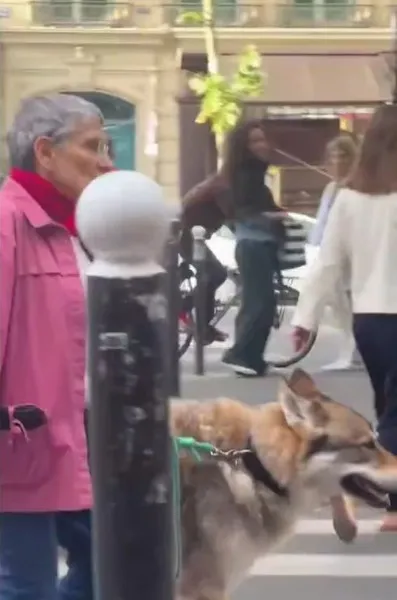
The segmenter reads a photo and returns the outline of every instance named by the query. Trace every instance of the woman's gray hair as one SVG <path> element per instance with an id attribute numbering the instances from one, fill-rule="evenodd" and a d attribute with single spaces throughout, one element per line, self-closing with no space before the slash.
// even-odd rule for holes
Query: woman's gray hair
<path id="1" fill-rule="evenodd" d="M 7 143 L 11 167 L 32 171 L 35 169 L 34 142 L 40 137 L 47 137 L 57 142 L 62 140 L 75 130 L 77 123 L 94 118 L 99 118 L 103 123 L 103 116 L 99 108 L 92 103 L 78 96 L 60 93 L 43 96 L 31 97 L 23 100 L 7 135 Z"/>

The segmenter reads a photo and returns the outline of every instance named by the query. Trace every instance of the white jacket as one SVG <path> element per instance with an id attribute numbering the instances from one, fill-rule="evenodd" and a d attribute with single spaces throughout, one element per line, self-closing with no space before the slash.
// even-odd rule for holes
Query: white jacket
<path id="1" fill-rule="evenodd" d="M 380 196 L 371 196 L 344 188 L 339 191 L 329 215 L 320 249 L 306 276 L 292 321 L 293 325 L 309 330 L 316 330 L 321 320 L 325 306 L 333 303 L 336 294 L 339 299 L 346 295 L 346 289 L 351 289 L 352 313 L 382 313 L 397 314 L 397 193 Z"/>

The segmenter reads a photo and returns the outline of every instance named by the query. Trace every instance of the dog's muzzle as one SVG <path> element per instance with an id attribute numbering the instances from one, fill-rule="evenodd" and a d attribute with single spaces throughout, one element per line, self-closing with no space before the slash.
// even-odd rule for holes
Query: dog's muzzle
<path id="1" fill-rule="evenodd" d="M 364 501 L 368 505 L 373 508 L 380 509 L 384 509 L 389 507 L 390 503 L 388 494 L 385 489 L 364 475 L 355 473 L 357 474 L 349 474 L 344 476 L 341 480 L 341 484 L 344 490 L 350 495 Z"/>

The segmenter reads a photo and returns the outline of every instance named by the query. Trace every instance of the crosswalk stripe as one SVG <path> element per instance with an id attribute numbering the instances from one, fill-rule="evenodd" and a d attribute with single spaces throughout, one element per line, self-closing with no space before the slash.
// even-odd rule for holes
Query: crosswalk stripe
<path id="1" fill-rule="evenodd" d="M 355 578 L 362 577 L 396 577 L 397 549 L 395 554 L 367 554 L 321 553 L 317 554 L 295 553 L 275 553 L 258 560 L 251 571 L 250 576 L 294 576 L 311 577 L 318 576 Z M 295 535 L 306 536 L 335 536 L 332 521 L 328 519 L 301 519 L 295 529 Z M 364 519 L 358 519 L 358 527 L 360 536 L 373 535 L 377 533 L 381 524 L 381 519 Z M 67 573 L 67 566 L 63 557 L 60 557 L 59 566 L 59 572 L 60 578 Z"/>
<path id="2" fill-rule="evenodd" d="M 301 519 L 297 524 L 294 530 L 296 535 L 335 535 L 333 524 L 330 519 Z M 372 535 L 378 533 L 383 520 L 377 519 L 360 519 L 358 522 L 359 535 Z"/>
<path id="3" fill-rule="evenodd" d="M 259 560 L 251 570 L 250 576 L 317 577 L 364 578 L 396 577 L 396 564 L 397 554 L 377 555 L 373 554 L 365 555 L 321 554 L 273 554 Z M 62 558 L 59 562 L 59 576 L 63 577 L 67 572 L 67 565 Z"/>
<path id="4" fill-rule="evenodd" d="M 377 578 L 396 577 L 396 563 L 397 555 L 373 555 L 313 554 L 274 554 L 257 561 L 250 574 L 254 576 L 331 577 L 358 578 Z"/>

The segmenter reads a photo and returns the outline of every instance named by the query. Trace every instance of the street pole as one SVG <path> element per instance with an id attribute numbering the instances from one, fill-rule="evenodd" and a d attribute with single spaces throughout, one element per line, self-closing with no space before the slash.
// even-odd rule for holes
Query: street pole
<path id="1" fill-rule="evenodd" d="M 204 350 L 206 323 L 206 291 L 207 287 L 206 266 L 206 254 L 207 250 L 205 240 L 205 229 L 199 225 L 192 228 L 193 244 L 193 263 L 196 270 L 195 305 L 195 373 L 200 376 L 204 375 L 205 368 L 204 361 Z"/>
<path id="2" fill-rule="evenodd" d="M 88 334 L 89 358 L 88 371 L 90 410 L 90 447 L 94 498 L 93 525 L 94 586 L 96 600 L 173 600 L 172 504 L 170 470 L 170 447 L 165 365 L 166 303 L 164 292 L 164 272 L 157 262 L 161 257 L 169 227 L 166 208 L 161 189 L 154 181 L 136 172 L 119 171 L 102 175 L 87 187 L 80 198 L 77 209 L 77 224 L 82 241 L 93 255 L 94 260 L 88 272 Z"/>
<path id="3" fill-rule="evenodd" d="M 171 230 L 166 249 L 167 292 L 168 317 L 167 321 L 168 325 L 168 352 L 167 356 L 168 360 L 168 395 L 175 397 L 180 397 L 180 380 L 179 357 L 179 317 L 181 305 L 180 283 L 179 270 L 179 248 L 180 242 L 181 224 L 178 219 L 173 219 L 171 223 Z"/>

